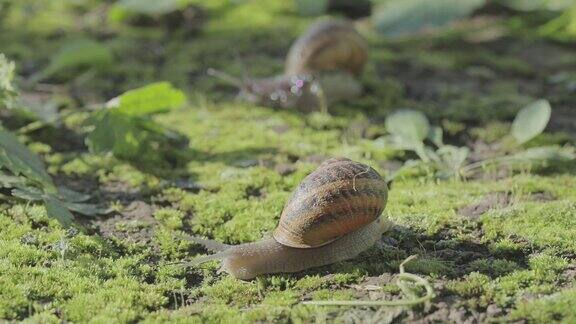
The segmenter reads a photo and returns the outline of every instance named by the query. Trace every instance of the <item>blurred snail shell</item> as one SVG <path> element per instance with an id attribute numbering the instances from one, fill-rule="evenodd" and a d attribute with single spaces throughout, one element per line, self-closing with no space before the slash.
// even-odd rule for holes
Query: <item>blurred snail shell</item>
<path id="1" fill-rule="evenodd" d="M 193 265 L 212 260 L 222 260 L 222 270 L 227 272 L 240 279 L 250 279 L 262 274 L 296 272 L 352 258 L 374 245 L 385 229 L 385 220 L 379 217 L 387 203 L 387 185 L 377 172 L 369 166 L 343 158 L 334 158 L 326 161 L 303 180 L 284 207 L 279 223 L 272 238 L 263 239 L 257 242 L 237 245 L 227 245 L 215 241 L 192 237 L 188 237 L 192 241 L 203 245 L 208 249 L 218 253 L 195 259 Z"/>
<path id="2" fill-rule="evenodd" d="M 286 60 L 285 75 L 315 74 L 320 72 L 339 71 L 347 72 L 355 76 L 359 75 L 363 69 L 367 61 L 367 46 L 366 42 L 350 23 L 344 21 L 332 20 L 325 20 L 312 25 L 307 32 L 297 39 L 290 49 Z"/>
<path id="3" fill-rule="evenodd" d="M 307 111 L 330 105 L 335 102 L 358 97 L 362 92 L 362 87 L 357 78 L 362 71 L 367 61 L 367 44 L 363 38 L 349 22 L 336 20 L 323 20 L 314 24 L 292 45 L 286 58 L 285 73 L 271 78 L 257 79 L 237 80 L 218 71 L 210 70 L 210 74 L 218 76 L 235 84 L 240 88 L 239 99 L 256 104 L 278 108 L 296 108 Z"/>

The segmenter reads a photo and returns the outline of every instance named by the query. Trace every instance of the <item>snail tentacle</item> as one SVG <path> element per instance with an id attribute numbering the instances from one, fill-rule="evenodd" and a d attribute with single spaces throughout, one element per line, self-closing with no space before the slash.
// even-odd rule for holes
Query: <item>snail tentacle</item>
<path id="1" fill-rule="evenodd" d="M 186 236 L 186 239 L 190 241 L 201 245 L 208 250 L 212 252 L 219 252 L 224 251 L 230 248 L 231 246 L 232 245 L 225 244 L 214 240 L 206 239 L 194 236 Z"/>

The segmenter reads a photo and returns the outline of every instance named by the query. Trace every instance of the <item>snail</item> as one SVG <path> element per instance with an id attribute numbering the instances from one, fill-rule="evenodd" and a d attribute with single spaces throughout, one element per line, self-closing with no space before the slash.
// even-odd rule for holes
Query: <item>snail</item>
<path id="1" fill-rule="evenodd" d="M 240 88 L 239 98 L 252 103 L 279 108 L 298 108 L 304 110 L 312 110 L 319 107 L 324 108 L 332 103 L 357 97 L 362 93 L 363 89 L 357 78 L 361 73 L 367 61 L 367 45 L 365 40 L 354 28 L 349 22 L 337 20 L 323 20 L 314 24 L 300 37 L 294 42 L 287 55 L 284 74 L 270 78 L 258 79 L 249 78 L 242 80 L 213 69 L 208 69 L 208 74 L 225 80 Z"/>
<path id="2" fill-rule="evenodd" d="M 216 241 L 193 237 L 187 237 L 193 241 L 216 253 L 194 259 L 189 264 L 196 265 L 213 260 L 222 260 L 222 270 L 237 278 L 247 280 L 263 274 L 297 272 L 310 268 L 321 266 L 352 258 L 371 247 L 378 241 L 388 225 L 380 215 L 386 206 L 388 189 L 386 183 L 374 169 L 366 165 L 344 158 L 332 158 L 324 162 L 301 182 L 284 207 L 277 227 L 272 236 L 256 242 L 237 245 L 228 245 Z"/>

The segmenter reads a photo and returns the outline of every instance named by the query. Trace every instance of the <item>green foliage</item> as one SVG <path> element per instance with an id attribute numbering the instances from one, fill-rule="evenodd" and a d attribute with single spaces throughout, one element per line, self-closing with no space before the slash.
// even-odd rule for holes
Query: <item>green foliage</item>
<path id="1" fill-rule="evenodd" d="M 442 139 L 443 133 L 442 129 L 438 127 L 431 128 L 426 116 L 420 112 L 409 110 L 401 110 L 389 116 L 386 120 L 386 128 L 392 135 L 384 138 L 385 141 L 397 149 L 414 151 L 422 161 L 409 160 L 389 178 L 406 175 L 410 169 L 431 167 L 431 171 L 439 178 L 453 178 L 466 177 L 472 175 L 480 169 L 490 166 L 505 166 L 513 168 L 538 166 L 557 161 L 569 161 L 576 158 L 576 153 L 573 148 L 562 148 L 555 146 L 543 146 L 530 148 L 513 152 L 503 152 L 492 158 L 482 160 L 468 164 L 470 152 L 469 147 L 458 147 L 444 144 Z M 512 126 L 511 135 L 516 139 L 517 143 L 522 144 L 542 133 L 549 121 L 551 113 L 550 104 L 545 100 L 539 100 L 521 110 L 517 115 Z M 436 150 L 425 145 L 424 139 L 430 140 L 437 148 Z M 500 142 L 505 146 L 506 137 Z"/>
<path id="2" fill-rule="evenodd" d="M 393 37 L 402 36 L 420 31 L 427 28 L 440 27 L 454 21 L 468 16 L 475 10 L 484 5 L 485 0 L 437 0 L 433 1 L 421 0 L 407 0 L 403 1 L 389 1 L 384 3 L 374 14 L 372 18 L 376 30 L 386 36 Z"/>
<path id="3" fill-rule="evenodd" d="M 112 65 L 113 61 L 113 57 L 111 51 L 104 45 L 96 41 L 89 39 L 74 39 L 64 44 L 56 54 L 52 57 L 49 65 L 43 70 L 33 77 L 34 81 L 39 81 L 60 73 L 76 71 L 80 69 L 86 70 L 90 69 L 101 70 Z"/>
<path id="4" fill-rule="evenodd" d="M 389 116 L 386 120 L 385 125 L 388 132 L 394 135 L 401 140 L 401 143 L 405 143 L 407 147 L 415 147 L 427 137 L 430 130 L 430 125 L 428 120 L 424 114 L 418 111 L 405 109 L 397 111 Z"/>
<path id="5" fill-rule="evenodd" d="M 520 145 L 530 140 L 543 132 L 550 119 L 551 113 L 551 108 L 549 102 L 546 100 L 539 100 L 523 108 L 517 115 L 512 125 L 511 134 L 517 140 Z"/>
<path id="6" fill-rule="evenodd" d="M 65 188 L 57 189 L 39 157 L 32 153 L 26 146 L 22 145 L 14 135 L 0 128 L 0 172 L 4 169 L 11 173 L 7 174 L 0 173 L 0 186 L 8 188 L 14 188 L 11 192 L 13 196 L 31 201 L 44 201 L 49 215 L 59 220 L 65 226 L 71 226 L 73 217 L 69 210 L 73 210 L 86 215 L 93 215 L 99 213 L 101 210 L 90 204 L 79 203 L 90 198 Z"/>
<path id="7" fill-rule="evenodd" d="M 1 128 L 0 129 L 0 168 L 7 168 L 14 176 L 22 176 L 32 181 L 41 186 L 45 187 L 48 192 L 55 192 L 55 188 L 50 177 L 46 171 L 44 164 L 39 157 L 34 154 L 26 147 L 19 142 L 16 136 Z"/>
<path id="8" fill-rule="evenodd" d="M 574 5 L 569 9 L 567 10 L 558 17 L 550 21 L 544 25 L 540 27 L 540 34 L 544 36 L 549 37 L 553 39 L 561 41 L 570 42 L 576 40 L 576 5 Z"/>
<path id="9" fill-rule="evenodd" d="M 108 108 L 114 108 L 126 115 L 133 116 L 144 116 L 152 114 L 166 112 L 171 109 L 180 108 L 185 104 L 187 99 L 185 94 L 181 91 L 176 89 L 168 82 L 156 82 L 137 89 L 127 91 L 118 97 L 111 100 L 108 104 Z"/>
<path id="10" fill-rule="evenodd" d="M 182 140 L 179 135 L 156 123 L 150 118 L 151 114 L 164 112 L 182 106 L 186 100 L 184 93 L 173 88 L 169 83 L 159 82 L 138 89 L 130 90 L 109 102 L 106 109 L 95 112 L 88 122 L 93 128 L 86 138 L 87 144 L 91 152 L 97 153 L 112 152 L 116 157 L 129 160 L 135 160 L 162 161 L 162 149 L 165 149 L 170 140 Z"/>
<path id="11" fill-rule="evenodd" d="M 24 145 L 20 143 L 17 137 L 0 126 L 0 187 L 11 189 L 12 196 L 32 201 L 44 201 L 49 216 L 56 218 L 64 226 L 70 226 L 74 218 L 69 209 L 87 215 L 93 215 L 100 212 L 94 205 L 79 203 L 89 198 L 67 189 L 57 189 L 42 160 Z M 3 88 L 11 91 L 13 97 L 18 96 L 11 85 L 11 71 L 7 71 L 3 80 Z M 0 55 L 0 64 L 5 64 L 4 57 Z"/>

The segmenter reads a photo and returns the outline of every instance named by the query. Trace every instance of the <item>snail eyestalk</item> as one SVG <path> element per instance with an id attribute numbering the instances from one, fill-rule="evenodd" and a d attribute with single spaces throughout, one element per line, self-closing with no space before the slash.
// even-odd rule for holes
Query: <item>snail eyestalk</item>
<path id="1" fill-rule="evenodd" d="M 239 88 L 243 87 L 244 83 L 240 78 L 236 77 L 222 71 L 211 68 L 210 67 L 207 71 L 207 75 L 218 78 L 235 86 Z"/>

